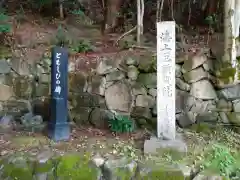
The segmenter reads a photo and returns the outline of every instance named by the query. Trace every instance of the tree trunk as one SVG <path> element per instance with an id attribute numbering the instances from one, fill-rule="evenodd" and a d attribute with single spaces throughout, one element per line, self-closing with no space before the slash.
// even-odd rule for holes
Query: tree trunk
<path id="1" fill-rule="evenodd" d="M 104 24 L 105 28 L 104 28 L 107 32 L 111 31 L 115 31 L 114 30 L 116 27 L 118 23 L 118 18 L 120 14 L 121 4 L 122 6 L 122 0 L 105 0 L 104 3 L 105 1 L 104 14 Z"/>
<path id="2" fill-rule="evenodd" d="M 235 83 L 236 82 L 238 81 L 238 74 L 239 68 L 238 70 L 237 56 L 236 49 L 237 51 L 236 42 L 236 41 L 239 35 L 240 19 L 240 0 L 225 0 L 225 4 L 224 9 L 225 7 L 224 14 L 224 52 L 223 61 L 228 62 L 230 62 L 232 67 L 234 70 L 235 74 L 233 78 Z"/>

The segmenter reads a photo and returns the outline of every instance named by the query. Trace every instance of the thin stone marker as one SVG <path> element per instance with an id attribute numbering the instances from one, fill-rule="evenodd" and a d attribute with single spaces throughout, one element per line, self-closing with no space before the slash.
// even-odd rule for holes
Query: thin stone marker
<path id="1" fill-rule="evenodd" d="M 175 104 L 175 37 L 175 21 L 165 21 L 163 22 L 158 22 L 157 25 L 157 91 L 157 116 L 158 114 L 157 121 L 157 134 L 158 138 L 169 140 L 175 140 L 176 132 Z"/>

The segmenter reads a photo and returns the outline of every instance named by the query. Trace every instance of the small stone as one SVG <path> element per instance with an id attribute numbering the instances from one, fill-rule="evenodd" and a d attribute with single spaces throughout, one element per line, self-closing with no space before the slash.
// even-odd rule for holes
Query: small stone
<path id="1" fill-rule="evenodd" d="M 131 65 L 131 66 L 128 67 L 128 71 L 127 75 L 129 79 L 133 80 L 137 80 L 139 72 L 137 68 L 136 67 Z"/>
<path id="2" fill-rule="evenodd" d="M 201 113 L 196 116 L 196 121 L 199 122 L 217 122 L 219 118 L 219 114 L 216 112 L 204 112 L 206 113 Z"/>
<path id="3" fill-rule="evenodd" d="M 234 100 L 233 103 L 233 108 L 234 112 L 240 112 L 240 100 Z"/>
<path id="4" fill-rule="evenodd" d="M 213 60 L 207 60 L 203 65 L 204 70 L 212 73 L 214 72 Z"/>
<path id="5" fill-rule="evenodd" d="M 108 160 L 104 163 L 103 168 L 103 175 L 104 179 L 110 179 L 108 180 L 117 179 L 131 179 L 135 176 L 137 168 L 137 163 L 133 161 L 126 159 L 128 158 L 122 158 L 124 159 L 112 160 Z"/>
<path id="6" fill-rule="evenodd" d="M 183 71 L 184 73 L 192 70 L 200 66 L 206 62 L 207 60 L 207 56 L 204 54 L 197 54 L 185 61 L 184 62 L 183 67 Z"/>
<path id="7" fill-rule="evenodd" d="M 232 111 L 233 106 L 231 102 L 229 101 L 224 100 L 226 99 L 220 99 L 217 103 L 217 108 L 219 111 L 230 112 Z"/>
<path id="8" fill-rule="evenodd" d="M 136 58 L 128 57 L 126 60 L 126 64 L 129 65 L 138 65 L 138 59 Z"/>
<path id="9" fill-rule="evenodd" d="M 215 91 L 211 83 L 207 80 L 202 80 L 197 82 L 196 82 L 191 85 L 191 89 L 190 94 L 195 97 L 200 99 L 205 100 L 217 99 L 217 96 Z"/>
<path id="10" fill-rule="evenodd" d="M 9 64 L 6 60 L 0 60 L 0 74 L 7 74 L 11 72 L 11 68 Z"/>
<path id="11" fill-rule="evenodd" d="M 224 123 L 229 124 L 229 120 L 225 112 L 219 112 L 220 120 L 223 124 Z"/>
<path id="12" fill-rule="evenodd" d="M 134 107 L 131 113 L 132 118 L 133 117 L 140 118 L 151 119 L 152 117 L 151 110 L 149 108 L 139 107 Z"/>
<path id="13" fill-rule="evenodd" d="M 117 69 L 115 67 L 114 69 L 114 64 L 111 59 L 104 59 L 102 60 L 101 60 L 97 68 L 96 69 L 97 73 L 100 75 L 108 74 L 109 73 L 114 71 L 115 70 Z"/>
<path id="14" fill-rule="evenodd" d="M 238 126 L 240 125 L 240 113 L 236 112 L 228 112 L 226 113 L 229 121 L 231 123 Z"/>
<path id="15" fill-rule="evenodd" d="M 89 117 L 89 120 L 94 127 L 101 129 L 108 128 L 109 122 L 110 120 L 114 119 L 114 114 L 107 110 L 104 110 L 99 108 L 95 108 L 91 113 Z"/>
<path id="16" fill-rule="evenodd" d="M 139 84 L 134 84 L 132 87 L 132 92 L 134 96 L 141 95 L 147 95 L 147 91 L 146 88 Z"/>
<path id="17" fill-rule="evenodd" d="M 0 119 L 0 128 L 5 129 L 13 129 L 14 121 L 14 117 L 10 115 L 6 115 L 1 118 Z"/>
<path id="18" fill-rule="evenodd" d="M 190 111 L 188 112 L 179 114 L 176 118 L 179 125 L 179 126 L 183 128 L 188 127 L 196 122 L 196 116 L 197 114 Z"/>
<path id="19" fill-rule="evenodd" d="M 87 92 L 91 94 L 91 93 L 94 94 L 101 95 L 102 97 L 105 93 L 106 83 L 107 82 L 105 77 L 104 77 L 98 75 L 94 75 L 96 76 L 92 76 L 90 81 L 88 85 Z"/>
<path id="20" fill-rule="evenodd" d="M 180 65 L 176 64 L 175 67 L 175 76 L 179 78 L 183 75 L 182 74 L 181 69 L 182 69 Z"/>
<path id="21" fill-rule="evenodd" d="M 218 93 L 221 97 L 226 99 L 227 100 L 235 100 L 240 98 L 240 84 L 236 84 L 238 85 L 235 85 L 231 87 L 222 89 L 218 91 Z"/>
<path id="22" fill-rule="evenodd" d="M 118 70 L 117 71 L 113 71 L 113 72 L 107 74 L 106 77 L 106 81 L 110 82 L 108 81 L 114 81 L 123 79 L 125 76 L 123 72 Z"/>
<path id="23" fill-rule="evenodd" d="M 193 83 L 198 81 L 200 80 L 208 77 L 208 73 L 204 71 L 205 70 L 201 67 L 199 68 L 198 68 L 183 74 L 184 80 L 189 83 Z"/>
<path id="24" fill-rule="evenodd" d="M 190 91 L 190 85 L 186 83 L 181 79 L 180 78 L 176 78 L 176 86 L 181 90 L 186 91 Z"/>
<path id="25" fill-rule="evenodd" d="M 6 101 L 10 99 L 10 98 L 14 96 L 14 94 L 13 90 L 11 86 L 3 85 L 5 84 L 0 84 L 0 101 Z"/>
<path id="26" fill-rule="evenodd" d="M 155 102 L 154 98 L 150 96 L 146 95 L 138 95 L 136 98 L 136 106 L 141 107 L 146 107 L 150 108 L 153 107 L 153 106 Z"/>
<path id="27" fill-rule="evenodd" d="M 153 88 L 150 88 L 148 92 L 148 94 L 155 98 L 156 96 L 157 98 L 157 89 Z"/>
<path id="28" fill-rule="evenodd" d="M 145 86 L 145 87 L 150 88 L 156 88 L 157 86 L 157 73 L 149 73 L 145 74 L 139 74 L 137 81 L 138 82 Z"/>

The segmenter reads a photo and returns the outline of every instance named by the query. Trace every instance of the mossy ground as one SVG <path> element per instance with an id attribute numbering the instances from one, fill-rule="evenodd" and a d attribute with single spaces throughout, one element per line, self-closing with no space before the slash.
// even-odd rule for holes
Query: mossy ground
<path id="1" fill-rule="evenodd" d="M 16 174 L 22 174 L 23 179 L 32 176 L 33 171 L 36 173 L 48 172 L 50 177 L 55 175 L 54 173 L 61 177 L 85 177 L 90 176 L 89 174 L 96 176 L 98 172 L 95 168 L 91 169 L 86 160 L 92 155 L 98 153 L 106 157 L 111 158 L 127 157 L 131 159 L 139 160 L 141 162 L 150 161 L 156 163 L 165 164 L 167 163 L 176 165 L 179 164 L 183 164 L 189 166 L 189 167 L 204 168 L 206 162 L 212 162 L 211 156 L 208 154 L 213 154 L 215 145 L 221 146 L 227 149 L 227 156 L 236 160 L 240 158 L 239 151 L 240 145 L 239 141 L 240 135 L 231 130 L 223 128 L 220 126 L 212 127 L 206 124 L 197 124 L 186 130 L 178 130 L 185 137 L 188 147 L 188 152 L 183 154 L 170 149 L 161 150 L 157 155 L 142 155 L 142 143 L 137 140 L 137 133 L 134 138 L 119 136 L 121 137 L 116 137 L 109 135 L 101 136 L 97 137 L 75 130 L 73 134 L 78 136 L 67 142 L 63 142 L 55 143 L 42 135 L 22 134 L 19 136 L 7 134 L 2 135 L 1 154 L 4 157 L 8 155 L 21 152 L 25 152 L 31 155 L 35 155 L 39 153 L 47 147 L 57 154 L 68 154 L 60 158 L 47 161 L 45 164 L 28 164 L 28 161 L 25 161 L 25 165 L 30 168 L 18 169 L 18 163 L 10 163 L 5 166 L 6 170 L 4 175 L 13 176 Z M 157 172 L 152 172 L 153 176 L 166 176 L 168 175 L 159 171 Z M 86 158 L 81 158 L 78 154 L 86 155 L 86 151 L 88 154 Z M 214 166 L 213 171 L 216 172 L 221 173 L 219 169 Z M 58 164 L 58 168 L 53 172 L 53 168 L 54 164 Z"/>

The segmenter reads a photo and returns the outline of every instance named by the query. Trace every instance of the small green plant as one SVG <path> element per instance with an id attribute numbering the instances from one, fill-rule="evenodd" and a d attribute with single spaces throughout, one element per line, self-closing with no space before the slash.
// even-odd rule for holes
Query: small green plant
<path id="1" fill-rule="evenodd" d="M 231 152 L 229 148 L 225 146 L 217 144 L 218 145 L 214 145 L 211 154 L 210 152 L 202 167 L 204 169 L 210 170 L 220 174 L 221 175 L 227 178 L 229 178 L 234 171 L 238 168 L 237 165 L 237 161 L 233 153 L 234 152 Z"/>
<path id="2" fill-rule="evenodd" d="M 109 124 L 111 131 L 119 133 L 129 132 L 133 132 L 134 130 L 134 125 L 133 121 L 128 117 L 130 116 L 119 115 L 115 115 L 114 118 L 109 121 Z"/>
<path id="3" fill-rule="evenodd" d="M 11 26 L 8 22 L 9 18 L 5 13 L 4 10 L 0 10 L 0 33 L 7 33 L 11 31 Z"/>
<path id="4" fill-rule="evenodd" d="M 71 48 L 71 49 L 73 52 L 82 53 L 91 52 L 93 51 L 93 47 L 92 46 L 89 42 L 84 40 L 80 40 L 76 45 Z"/>

